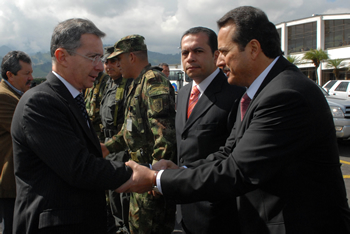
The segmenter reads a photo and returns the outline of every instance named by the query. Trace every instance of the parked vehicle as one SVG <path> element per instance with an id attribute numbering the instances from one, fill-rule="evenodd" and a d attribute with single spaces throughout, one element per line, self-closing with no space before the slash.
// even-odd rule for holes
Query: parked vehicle
<path id="1" fill-rule="evenodd" d="M 335 96 L 343 98 L 350 98 L 350 80 L 330 80 L 322 87 L 328 92 L 330 96 Z"/>
<path id="2" fill-rule="evenodd" d="M 343 140 L 350 140 L 350 100 L 333 96 L 328 94 L 324 89 L 319 86 L 323 93 L 330 107 L 334 122 L 336 133 L 337 138 Z"/>
<path id="3" fill-rule="evenodd" d="M 192 81 L 192 79 L 187 76 L 183 70 L 178 69 L 176 70 L 170 69 L 170 73 L 168 78 L 173 86 L 176 93 L 177 92 L 178 92 L 183 86 Z"/>

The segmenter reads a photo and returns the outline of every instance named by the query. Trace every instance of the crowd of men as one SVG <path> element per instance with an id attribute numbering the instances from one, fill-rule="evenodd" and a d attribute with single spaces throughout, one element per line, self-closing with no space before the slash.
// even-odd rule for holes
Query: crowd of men
<path id="1" fill-rule="evenodd" d="M 116 41 L 115 45 L 103 49 L 101 38 L 105 36 L 91 21 L 83 19 L 69 19 L 58 24 L 52 34 L 50 50 L 52 61 L 52 69 L 45 82 L 30 89 L 33 73 L 29 56 L 20 51 L 9 52 L 1 62 L 0 105 L 0 164 L 2 168 L 0 182 L 0 212 L 4 233 L 94 233 L 173 233 L 175 223 L 180 225 L 183 233 L 248 233 L 350 233 L 350 213 L 340 166 L 333 119 L 326 101 L 318 87 L 283 57 L 277 30 L 260 9 L 245 6 L 233 9 L 217 21 L 219 33 L 204 27 L 193 27 L 184 32 L 180 41 L 183 69 L 193 81 L 179 91 L 175 109 L 175 92 L 168 79 L 170 66 L 163 63 L 153 68 L 149 62 L 145 37 L 135 34 L 126 36 Z"/>

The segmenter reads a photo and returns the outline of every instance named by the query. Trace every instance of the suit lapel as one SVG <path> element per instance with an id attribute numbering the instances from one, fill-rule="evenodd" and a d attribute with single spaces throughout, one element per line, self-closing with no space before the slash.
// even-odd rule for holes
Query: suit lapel
<path id="1" fill-rule="evenodd" d="M 50 72 L 47 77 L 47 81 L 50 83 L 51 87 L 55 90 L 57 95 L 63 100 L 64 100 L 76 119 L 79 124 L 89 139 L 99 150 L 100 152 L 101 148 L 99 142 L 96 135 L 90 127 L 91 127 L 92 129 L 92 124 L 90 120 L 89 121 L 90 128 L 86 122 L 86 120 L 82 114 L 78 105 L 67 88 L 66 87 L 52 72 Z"/>
<path id="2" fill-rule="evenodd" d="M 183 131 L 185 131 L 194 123 L 201 117 L 205 114 L 208 109 L 216 102 L 216 93 L 220 93 L 222 85 L 224 80 L 223 80 L 222 76 L 224 76 L 224 75 L 221 70 L 218 74 L 209 85 L 205 91 L 202 95 L 193 109 L 191 114 L 185 125 Z M 188 104 L 188 100 L 187 98 L 187 102 Z"/>
<path id="3" fill-rule="evenodd" d="M 282 56 L 280 56 L 280 57 L 267 75 L 257 91 L 250 103 L 246 111 L 245 117 L 246 116 L 250 116 L 251 108 L 254 104 L 254 103 L 258 96 L 262 91 L 273 79 L 290 65 L 290 63 Z M 243 118 L 243 120 L 241 121 L 236 121 L 236 130 L 237 134 L 236 135 L 238 139 L 240 139 L 244 133 L 246 128 L 248 128 L 249 125 L 251 120 L 250 118 Z M 237 118 L 241 119 L 241 115 L 240 106 L 239 104 L 239 109 L 237 112 Z"/>

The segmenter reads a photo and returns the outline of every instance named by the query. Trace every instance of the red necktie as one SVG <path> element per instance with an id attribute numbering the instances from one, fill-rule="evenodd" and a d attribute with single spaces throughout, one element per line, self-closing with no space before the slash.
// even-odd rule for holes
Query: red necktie
<path id="1" fill-rule="evenodd" d="M 198 86 L 194 86 L 192 89 L 189 101 L 187 113 L 187 120 L 191 114 L 192 111 L 198 100 L 200 92 L 197 87 Z"/>
<path id="2" fill-rule="evenodd" d="M 247 94 L 248 93 L 245 93 L 242 98 L 240 103 L 241 117 L 241 121 L 242 121 L 247 109 L 249 105 L 251 100 Z"/>

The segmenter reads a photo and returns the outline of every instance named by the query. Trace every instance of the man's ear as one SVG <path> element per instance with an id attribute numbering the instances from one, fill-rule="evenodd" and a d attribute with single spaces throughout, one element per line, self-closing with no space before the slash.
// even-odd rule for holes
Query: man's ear
<path id="1" fill-rule="evenodd" d="M 67 58 L 69 54 L 68 53 L 64 48 L 59 48 L 55 51 L 54 55 L 57 63 L 63 65 L 61 66 L 67 67 Z"/>
<path id="2" fill-rule="evenodd" d="M 249 44 L 249 48 L 250 54 L 252 59 L 255 60 L 261 52 L 261 46 L 258 40 L 254 39 L 253 39 L 247 44 Z"/>
<path id="3" fill-rule="evenodd" d="M 217 60 L 220 53 L 217 49 L 214 53 L 214 57 L 215 65 L 217 62 Z"/>
<path id="4" fill-rule="evenodd" d="M 14 78 L 15 76 L 12 72 L 8 71 L 6 72 L 7 80 L 12 86 L 13 84 Z"/>

